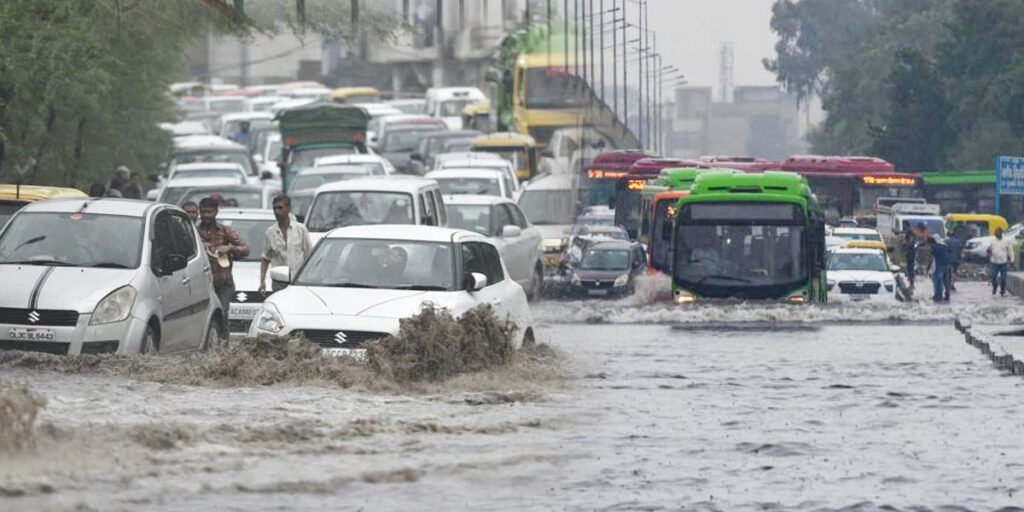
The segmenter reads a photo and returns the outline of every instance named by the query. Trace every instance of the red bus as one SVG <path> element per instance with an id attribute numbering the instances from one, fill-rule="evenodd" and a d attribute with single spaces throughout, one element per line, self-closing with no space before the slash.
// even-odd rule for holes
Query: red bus
<path id="1" fill-rule="evenodd" d="M 618 180 L 628 174 L 633 163 L 651 156 L 639 150 L 620 150 L 616 151 L 603 152 L 595 156 L 592 162 L 578 175 L 577 186 L 579 201 L 581 210 L 590 206 L 603 206 L 614 207 L 614 201 L 615 187 Z"/>
<path id="2" fill-rule="evenodd" d="M 746 172 L 757 173 L 769 170 L 777 170 L 781 169 L 781 163 L 753 157 L 723 156 L 717 155 L 701 157 L 701 161 L 705 162 L 716 168 L 723 168 L 740 170 Z"/>
<path id="3" fill-rule="evenodd" d="M 825 208 L 827 216 L 872 216 L 877 197 L 920 197 L 919 176 L 914 174 L 896 173 L 894 165 L 879 158 L 856 156 L 845 157 L 831 156 L 801 155 L 788 158 L 781 166 L 782 170 L 795 172 L 807 178 L 811 188 Z"/>
<path id="4" fill-rule="evenodd" d="M 629 173 L 618 180 L 615 186 L 614 200 L 615 224 L 626 229 L 632 239 L 637 239 L 642 217 L 641 195 L 647 183 L 657 180 L 664 169 L 683 168 L 709 168 L 707 164 L 702 162 L 675 158 L 644 158 L 634 162 L 629 170 Z"/>

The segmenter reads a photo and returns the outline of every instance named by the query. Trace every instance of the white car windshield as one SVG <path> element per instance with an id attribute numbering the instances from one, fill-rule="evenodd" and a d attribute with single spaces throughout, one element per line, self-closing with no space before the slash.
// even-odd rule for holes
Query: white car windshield
<path id="1" fill-rule="evenodd" d="M 202 169 L 175 169 L 171 175 L 170 180 L 197 178 L 237 178 L 240 185 L 244 181 L 245 176 L 242 170 L 216 168 L 204 168 Z"/>
<path id="2" fill-rule="evenodd" d="M 481 178 L 434 178 L 438 183 L 444 194 L 456 195 L 461 194 L 499 196 L 503 195 L 502 194 L 499 181 L 496 179 L 483 177 Z"/>
<path id="3" fill-rule="evenodd" d="M 490 206 L 486 205 L 458 205 L 446 204 L 446 209 L 448 220 L 448 227 L 455 229 L 462 229 L 475 232 L 485 236 L 491 236 L 490 219 Z"/>
<path id="4" fill-rule="evenodd" d="M 182 152 L 174 156 L 170 162 L 170 166 L 192 163 L 204 163 L 208 162 L 225 163 L 236 163 L 242 166 L 243 170 L 247 175 L 251 175 L 255 174 L 247 153 L 239 151 L 227 151 L 223 152 L 211 151 L 198 151 L 194 152 Z"/>
<path id="5" fill-rule="evenodd" d="M 885 260 L 881 254 L 871 253 L 838 253 L 832 255 L 829 260 L 828 270 L 833 271 L 865 271 L 888 272 L 888 267 Z"/>
<path id="6" fill-rule="evenodd" d="M 249 246 L 250 250 L 249 256 L 241 259 L 241 261 L 260 261 L 263 254 L 266 230 L 277 221 L 271 219 L 261 220 L 222 218 L 218 217 L 217 222 L 222 225 L 227 226 L 235 230 L 241 239 Z"/>
<path id="7" fill-rule="evenodd" d="M 368 176 L 373 175 L 383 175 L 383 168 L 378 164 L 354 164 L 343 166 L 330 166 L 339 168 L 338 172 L 326 173 L 319 172 L 315 173 L 300 173 L 292 182 L 291 186 L 292 190 L 300 190 L 316 188 L 324 184 Z M 324 167 L 318 167 L 317 170 L 322 171 Z"/>
<path id="8" fill-rule="evenodd" d="M 414 216 L 412 198 L 409 194 L 393 192 L 355 191 L 321 193 L 315 200 L 306 219 L 308 230 L 315 232 L 322 232 L 339 227 L 369 224 L 414 224 Z"/>
<path id="9" fill-rule="evenodd" d="M 519 199 L 519 206 L 534 225 L 572 225 L 575 217 L 575 197 L 572 190 L 526 190 Z"/>
<path id="10" fill-rule="evenodd" d="M 448 243 L 394 240 L 342 239 L 327 238 L 321 241 L 295 279 L 294 285 L 306 286 L 452 291 L 456 289 L 452 245 Z"/>
<path id="11" fill-rule="evenodd" d="M 142 238 L 143 220 L 138 217 L 107 215 L 95 215 L 87 213 L 39 213 L 22 213 L 11 220 L 0 241 L 0 264 L 27 264 L 106 268 L 135 268 L 139 267 Z"/>

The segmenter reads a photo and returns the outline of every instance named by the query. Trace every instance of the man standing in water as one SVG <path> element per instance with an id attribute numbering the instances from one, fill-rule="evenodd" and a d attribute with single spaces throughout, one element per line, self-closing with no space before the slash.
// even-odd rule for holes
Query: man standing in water
<path id="1" fill-rule="evenodd" d="M 199 211 L 200 223 L 198 227 L 198 232 L 206 247 L 212 269 L 214 289 L 222 307 L 224 326 L 228 325 L 228 312 L 231 300 L 235 290 L 232 274 L 232 260 L 249 256 L 250 249 L 234 230 L 229 227 L 217 223 L 218 205 L 216 199 L 208 197 L 202 199 L 199 203 Z"/>
<path id="2" fill-rule="evenodd" d="M 1003 229 L 998 227 L 995 231 L 995 238 L 989 248 L 988 253 L 991 267 L 990 272 L 990 277 L 992 288 L 992 295 L 995 295 L 998 287 L 1001 296 L 1005 296 L 1006 289 L 1008 265 L 1014 261 L 1014 254 L 1012 244 L 1009 240 L 1005 239 Z"/>
<path id="3" fill-rule="evenodd" d="M 308 231 L 304 225 L 294 220 L 291 214 L 291 201 L 289 197 L 281 195 L 274 198 L 273 203 L 273 210 L 277 223 L 269 227 L 265 234 L 264 250 L 261 262 L 259 293 L 266 294 L 265 282 L 268 269 L 273 266 L 288 266 L 293 279 L 304 260 L 309 254 L 312 247 Z"/>
<path id="4" fill-rule="evenodd" d="M 915 280 L 917 249 L 917 241 L 916 236 L 908 221 L 903 221 L 902 227 L 903 237 L 901 246 L 905 262 L 905 269 L 907 278 L 911 289 L 915 288 Z"/>
<path id="5" fill-rule="evenodd" d="M 934 265 L 933 266 L 932 280 L 934 289 L 933 301 L 938 302 L 948 302 L 950 298 L 948 284 L 948 272 L 952 263 L 949 252 L 949 248 L 943 243 L 939 241 L 936 235 L 930 235 L 927 239 L 927 244 L 931 250 Z"/>

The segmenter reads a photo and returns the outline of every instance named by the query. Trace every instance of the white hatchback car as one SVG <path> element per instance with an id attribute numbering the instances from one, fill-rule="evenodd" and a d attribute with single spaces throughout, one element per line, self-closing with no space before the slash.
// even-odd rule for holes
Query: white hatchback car
<path id="1" fill-rule="evenodd" d="M 449 227 L 471 231 L 487 237 L 497 248 L 509 271 L 510 276 L 522 286 L 531 300 L 536 299 L 542 292 L 544 276 L 543 255 L 541 248 L 542 236 L 540 230 L 531 224 L 515 202 L 504 198 L 489 196 L 459 195 L 445 197 L 444 201 L 447 212 Z"/>
<path id="2" fill-rule="evenodd" d="M 250 253 L 248 257 L 233 262 L 232 273 L 236 291 L 231 301 L 228 313 L 228 332 L 232 334 L 248 332 L 251 321 L 259 311 L 264 298 L 259 292 L 260 271 L 266 230 L 277 221 L 271 210 L 261 209 L 248 209 L 220 208 L 217 218 L 217 223 L 233 228 L 250 248 Z M 268 276 L 265 289 L 271 290 L 271 283 Z"/>
<path id="3" fill-rule="evenodd" d="M 190 218 L 178 208 L 164 204 L 118 199 L 69 199 L 38 202 L 24 207 L 10 220 L 0 233 L 0 348 L 66 354 L 173 352 L 215 346 L 223 330 L 220 304 L 213 290 L 210 262 Z"/>
<path id="4" fill-rule="evenodd" d="M 838 248 L 831 252 L 828 258 L 827 274 L 828 298 L 829 302 L 860 301 L 870 301 L 893 302 L 897 300 L 899 289 L 895 273 L 900 269 L 890 265 L 884 253 L 878 249 Z"/>
<path id="5" fill-rule="evenodd" d="M 445 195 L 479 195 L 500 197 L 511 199 L 514 193 L 513 185 L 508 176 L 500 171 L 487 169 L 448 169 L 432 171 L 425 174 L 424 178 L 436 180 Z"/>
<path id="6" fill-rule="evenodd" d="M 296 276 L 290 276 L 287 266 L 271 268 L 272 279 L 276 282 L 291 282 L 287 287 L 267 298 L 249 331 L 249 336 L 268 335 L 280 336 L 301 335 L 321 346 L 326 354 L 360 356 L 364 343 L 398 333 L 401 319 L 413 317 L 428 303 L 448 309 L 456 317 L 479 305 L 488 304 L 494 307 L 499 318 L 509 320 L 516 325 L 515 346 L 534 341 L 533 319 L 522 287 L 509 278 L 496 247 L 482 236 L 466 231 L 435 227 L 379 225 L 346 227 L 331 231 L 315 248 Z"/>

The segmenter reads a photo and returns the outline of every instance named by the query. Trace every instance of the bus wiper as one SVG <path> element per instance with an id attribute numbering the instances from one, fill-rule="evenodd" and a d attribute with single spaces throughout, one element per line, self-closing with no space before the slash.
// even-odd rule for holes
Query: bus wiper
<path id="1" fill-rule="evenodd" d="M 748 279 L 726 275 L 709 275 L 700 279 L 697 283 L 698 285 L 709 279 L 718 279 L 727 280 L 745 283 L 749 283 L 752 282 Z"/>

